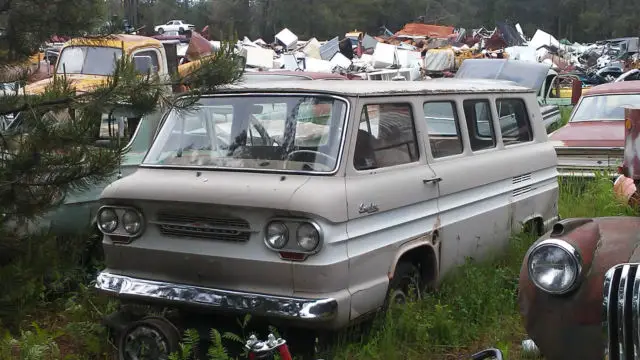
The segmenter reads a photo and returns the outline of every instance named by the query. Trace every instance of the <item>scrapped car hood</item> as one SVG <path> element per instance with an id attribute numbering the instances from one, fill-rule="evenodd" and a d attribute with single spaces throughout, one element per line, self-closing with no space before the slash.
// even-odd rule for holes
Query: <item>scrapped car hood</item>
<path id="1" fill-rule="evenodd" d="M 549 137 L 556 147 L 624 147 L 624 121 L 598 121 L 570 122 L 565 126 L 550 134 Z"/>
<path id="2" fill-rule="evenodd" d="M 102 85 L 107 81 L 108 77 L 96 75 L 73 75 L 67 74 L 66 77 L 73 87 L 75 87 L 78 92 L 85 92 Z M 43 93 L 47 86 L 55 80 L 51 77 L 46 79 L 29 84 L 25 88 L 25 93 L 35 95 Z M 59 77 L 63 75 L 55 75 Z"/>
<path id="3" fill-rule="evenodd" d="M 111 184 L 102 192 L 101 199 L 118 203 L 122 201 L 156 201 L 201 204 L 216 204 L 226 206 L 269 209 L 311 214 L 322 217 L 333 222 L 341 222 L 347 220 L 345 178 L 337 176 L 318 176 L 296 175 L 281 173 L 260 173 L 244 171 L 207 170 L 189 170 L 150 168 L 141 167 L 132 174 Z"/>
<path id="4" fill-rule="evenodd" d="M 454 78 L 467 79 L 486 79 L 505 80 L 514 82 L 519 85 L 539 91 L 543 84 L 548 74 L 551 64 L 535 63 L 515 60 L 497 59 L 467 59 L 462 63 Z"/>

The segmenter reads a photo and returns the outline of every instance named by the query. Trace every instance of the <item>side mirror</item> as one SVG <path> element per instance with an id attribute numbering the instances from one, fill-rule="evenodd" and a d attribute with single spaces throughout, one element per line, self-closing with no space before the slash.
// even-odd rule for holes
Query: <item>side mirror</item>
<path id="1" fill-rule="evenodd" d="M 155 72 L 153 69 L 153 65 L 152 60 L 150 56 L 134 56 L 133 61 L 134 59 L 134 66 L 137 72 L 141 73 L 142 74 L 146 74 L 150 72 Z"/>
<path id="2" fill-rule="evenodd" d="M 582 82 L 578 79 L 574 78 L 572 82 L 572 88 L 571 105 L 575 106 L 578 102 L 582 95 Z"/>

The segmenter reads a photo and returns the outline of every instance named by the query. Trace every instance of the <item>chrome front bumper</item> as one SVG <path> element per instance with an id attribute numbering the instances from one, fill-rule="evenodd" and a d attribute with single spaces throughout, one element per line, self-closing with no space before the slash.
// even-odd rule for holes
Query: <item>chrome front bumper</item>
<path id="1" fill-rule="evenodd" d="M 102 292 L 124 298 L 140 300 L 173 303 L 179 305 L 188 305 L 202 307 L 220 311 L 233 311 L 252 314 L 258 316 L 271 317 L 295 320 L 302 320 L 306 322 L 323 322 L 332 320 L 338 315 L 338 301 L 332 298 L 314 299 L 275 296 L 262 294 L 248 293 L 208 288 L 172 283 L 154 281 L 112 274 L 108 272 L 102 272 L 98 275 L 95 287 Z"/>
<path id="2" fill-rule="evenodd" d="M 584 169 L 577 169 L 557 167 L 558 176 L 562 178 L 587 178 L 592 179 L 596 177 L 596 173 L 604 174 L 605 176 L 614 180 L 619 176 L 617 170 L 609 169 L 596 169 L 590 170 Z"/>

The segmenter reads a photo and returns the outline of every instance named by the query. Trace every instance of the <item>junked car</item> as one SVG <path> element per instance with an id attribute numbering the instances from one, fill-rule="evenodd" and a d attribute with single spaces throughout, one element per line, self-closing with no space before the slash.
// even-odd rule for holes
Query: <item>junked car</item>
<path id="1" fill-rule="evenodd" d="M 636 359 L 639 350 L 638 323 L 640 287 L 640 273 L 636 264 L 640 261 L 639 245 L 640 217 L 621 216 L 619 217 L 577 218 L 562 220 L 531 246 L 524 258 L 520 274 L 519 289 L 519 303 L 527 331 L 545 359 L 599 359 Z M 636 135 L 626 140 L 630 154 L 625 153 L 624 171 L 630 179 L 640 180 L 640 148 L 635 146 Z M 636 119 L 625 133 L 637 135 L 640 124 L 640 109 L 626 110 L 627 117 Z M 632 111 L 636 116 L 629 116 Z M 603 329 L 603 315 L 605 320 Z"/>
<path id="2" fill-rule="evenodd" d="M 557 75 L 549 79 L 547 75 L 551 73 L 550 64 L 534 63 L 529 63 L 524 61 L 500 59 L 468 59 L 463 61 L 455 76 L 460 79 L 496 79 L 512 81 L 521 86 L 528 87 L 537 91 L 539 105 L 543 123 L 546 129 L 549 129 L 560 122 L 561 116 L 558 104 L 554 103 L 547 103 L 543 97 L 547 88 L 554 80 Z"/>
<path id="3" fill-rule="evenodd" d="M 599 172 L 611 177 L 612 181 L 618 177 L 618 168 L 622 162 L 624 146 L 624 131 L 625 107 L 640 105 L 640 82 L 632 81 L 611 83 L 595 86 L 588 93 L 583 95 L 575 107 L 567 124 L 549 135 L 558 155 L 558 170 L 561 177 L 585 177 L 592 178 Z"/>
<path id="4" fill-rule="evenodd" d="M 102 234 L 107 267 L 97 276 L 96 287 L 101 293 L 119 298 L 122 304 L 146 303 L 171 306 L 183 314 L 201 311 L 210 314 L 248 313 L 282 327 L 291 343 L 313 338 L 310 333 L 335 331 L 368 317 L 392 302 L 403 303 L 415 288 L 418 293 L 437 284 L 446 273 L 470 257 L 481 258 L 504 247 L 512 233 L 526 227 L 541 233 L 558 221 L 556 155 L 546 136 L 534 90 L 503 81 L 441 79 L 421 82 L 300 81 L 229 86 L 204 97 L 189 111 L 171 111 L 165 118 L 149 150 L 136 172 L 105 187 L 96 219 Z M 124 307 L 105 320 L 118 336 L 118 346 L 134 351 L 143 327 L 159 329 L 162 336 L 175 338 L 184 321 L 154 318 L 153 323 L 127 313 Z"/>
<path id="5" fill-rule="evenodd" d="M 169 20 L 166 24 L 155 26 L 153 30 L 162 35 L 167 31 L 177 31 L 181 33 L 188 30 L 195 30 L 195 25 L 189 24 L 182 20 Z"/>

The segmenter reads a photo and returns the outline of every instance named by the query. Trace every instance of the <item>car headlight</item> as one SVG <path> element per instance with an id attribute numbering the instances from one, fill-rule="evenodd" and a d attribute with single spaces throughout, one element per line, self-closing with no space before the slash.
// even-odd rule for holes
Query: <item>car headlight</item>
<path id="1" fill-rule="evenodd" d="M 280 249 L 284 248 L 288 241 L 288 228 L 283 222 L 275 221 L 270 223 L 267 227 L 265 240 L 269 246 L 275 249 Z"/>
<path id="2" fill-rule="evenodd" d="M 576 287 L 582 271 L 582 259 L 577 249 L 567 242 L 562 240 L 554 239 L 549 239 L 541 242 L 531 249 L 528 258 L 528 266 L 529 277 L 538 288 L 550 294 L 554 294 L 559 295 L 567 293 Z"/>
<path id="3" fill-rule="evenodd" d="M 312 251 L 316 249 L 320 241 L 320 236 L 319 232 L 316 227 L 309 223 L 303 223 L 298 227 L 297 232 L 297 242 L 300 247 L 306 251 Z"/>
<path id="4" fill-rule="evenodd" d="M 142 219 L 139 213 L 135 211 L 131 210 L 126 210 L 122 218 L 122 223 L 125 230 L 129 234 L 133 235 L 138 233 L 142 227 Z"/>
<path id="5" fill-rule="evenodd" d="M 110 233 L 114 232 L 117 228 L 119 223 L 117 214 L 114 209 L 108 208 L 104 208 L 100 210 L 100 211 L 97 217 L 97 222 L 99 227 L 102 231 L 106 233 Z"/>

